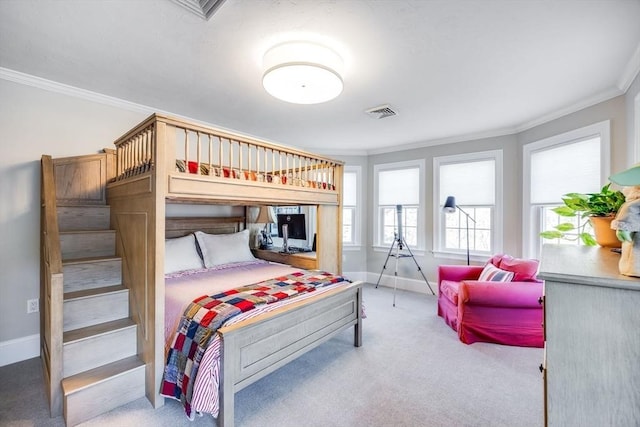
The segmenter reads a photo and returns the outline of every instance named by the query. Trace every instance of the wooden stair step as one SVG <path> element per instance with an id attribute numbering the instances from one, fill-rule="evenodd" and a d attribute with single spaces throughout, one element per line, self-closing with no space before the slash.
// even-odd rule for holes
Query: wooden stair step
<path id="1" fill-rule="evenodd" d="M 63 333 L 63 377 L 68 377 L 87 370 L 137 354 L 137 340 L 136 336 L 137 326 L 131 318 L 125 318 L 68 331 Z"/>
<path id="2" fill-rule="evenodd" d="M 115 285 L 121 283 L 122 279 L 122 261 L 120 257 L 106 256 L 102 257 L 94 257 L 66 260 L 63 261 L 64 292 L 72 292 L 85 289 Z"/>
<path id="3" fill-rule="evenodd" d="M 62 383 L 65 421 L 67 426 L 73 426 L 144 396 L 145 392 L 145 365 L 136 355 L 63 379 Z"/>
<path id="4" fill-rule="evenodd" d="M 81 231 L 68 231 L 60 232 L 60 241 L 62 256 L 62 260 L 67 260 L 91 257 L 115 257 L 115 242 L 116 234 L 115 230 L 83 230 Z"/>
<path id="5" fill-rule="evenodd" d="M 121 285 L 116 285 L 99 288 L 95 288 L 65 293 L 63 304 L 63 330 L 64 332 L 125 318 L 129 318 L 129 290 L 125 287 Z"/>
<path id="6" fill-rule="evenodd" d="M 61 231 L 84 230 L 102 230 L 110 228 L 110 207 L 107 205 L 90 205 L 68 206 L 61 206 L 57 205 L 57 210 L 59 229 Z"/>

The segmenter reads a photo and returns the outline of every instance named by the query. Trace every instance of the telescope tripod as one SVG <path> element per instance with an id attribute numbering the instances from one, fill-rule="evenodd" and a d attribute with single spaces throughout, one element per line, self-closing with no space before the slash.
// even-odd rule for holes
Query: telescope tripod
<path id="1" fill-rule="evenodd" d="M 417 268 L 433 295 L 435 294 L 429 282 L 422 271 L 411 250 L 402 237 L 398 237 L 398 233 L 394 233 L 394 239 L 389 250 L 388 254 L 375 287 L 378 288 L 379 283 L 390 257 L 396 257 L 395 265 L 394 278 L 393 305 L 395 307 L 397 283 L 398 260 L 401 258 L 412 258 Z M 405 246 L 409 253 L 399 253 Z M 393 252 L 395 246 L 395 254 Z"/>

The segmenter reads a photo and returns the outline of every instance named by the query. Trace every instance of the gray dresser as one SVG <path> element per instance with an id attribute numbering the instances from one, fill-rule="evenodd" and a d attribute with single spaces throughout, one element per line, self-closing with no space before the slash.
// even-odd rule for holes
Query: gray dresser
<path id="1" fill-rule="evenodd" d="M 545 312 L 545 352 L 542 366 L 545 385 L 545 426 L 633 426 L 640 427 L 640 279 L 618 274 L 619 255 L 606 248 L 545 245 L 542 253 L 540 277 L 545 280 L 544 308 Z"/>

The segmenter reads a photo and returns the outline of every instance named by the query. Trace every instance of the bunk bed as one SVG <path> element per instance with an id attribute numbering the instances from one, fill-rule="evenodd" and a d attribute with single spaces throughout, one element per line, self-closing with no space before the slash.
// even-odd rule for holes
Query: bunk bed
<path id="1" fill-rule="evenodd" d="M 131 316 L 138 324 L 138 353 L 146 365 L 146 396 L 156 408 L 165 401 L 160 393 L 165 363 L 165 240 L 201 231 L 213 234 L 235 233 L 252 226 L 247 219 L 251 206 L 272 205 L 316 205 L 316 246 L 315 269 L 341 274 L 341 216 L 343 166 L 341 162 L 295 149 L 223 131 L 184 120 L 154 114 L 115 141 L 115 150 L 109 151 L 114 167 L 113 177 L 107 187 L 107 201 L 111 208 L 111 224 L 117 231 L 117 250 L 123 261 L 123 284 L 130 289 Z M 217 332 L 220 343 L 219 406 L 218 425 L 233 425 L 234 393 L 252 383 L 346 329 L 354 326 L 354 346 L 361 346 L 362 283 L 346 281 L 339 286 L 305 297 L 243 321 L 221 327 Z M 167 203 L 196 204 L 216 204 L 244 206 L 245 216 L 238 218 L 166 217 Z"/>

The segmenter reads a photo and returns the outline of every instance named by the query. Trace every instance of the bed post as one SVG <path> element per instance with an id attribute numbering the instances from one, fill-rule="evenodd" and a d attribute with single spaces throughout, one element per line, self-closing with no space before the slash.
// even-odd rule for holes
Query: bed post
<path id="1" fill-rule="evenodd" d="M 217 427 L 233 427 L 234 421 L 234 387 L 235 377 L 234 373 L 235 367 L 233 363 L 234 357 L 238 357 L 238 355 L 231 354 L 234 347 L 234 339 L 233 334 L 229 334 L 222 337 L 222 345 L 220 371 L 225 374 L 220 375 L 219 392 L 219 412 L 217 422 Z"/>
<path id="2" fill-rule="evenodd" d="M 357 315 L 357 321 L 354 327 L 354 347 L 362 347 L 362 313 L 363 315 L 362 296 L 363 289 L 361 286 L 357 291 L 356 302 L 357 306 L 356 309 L 358 310 Z"/>

